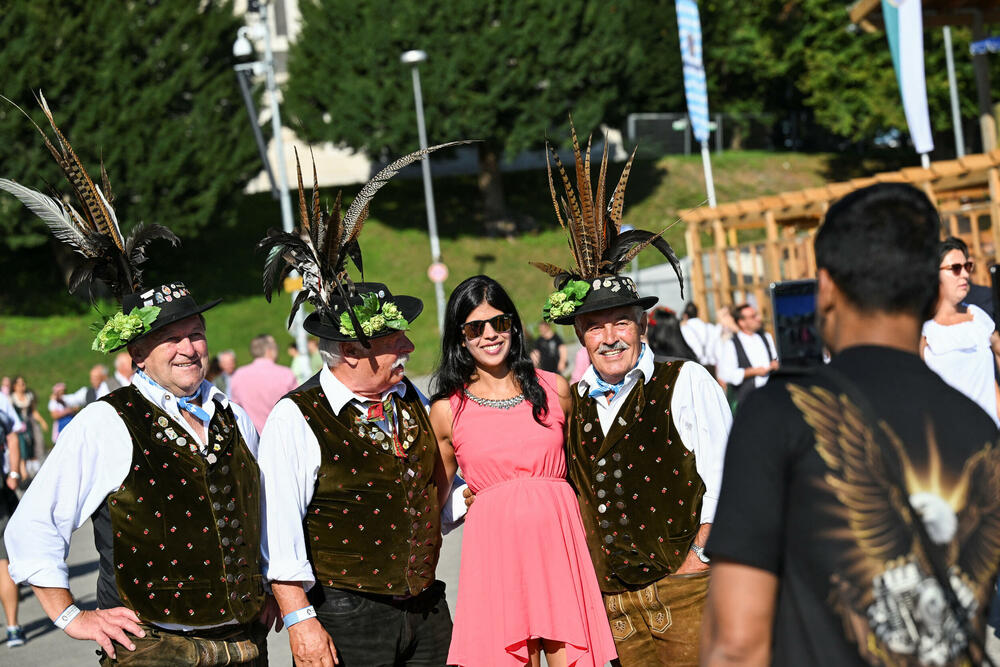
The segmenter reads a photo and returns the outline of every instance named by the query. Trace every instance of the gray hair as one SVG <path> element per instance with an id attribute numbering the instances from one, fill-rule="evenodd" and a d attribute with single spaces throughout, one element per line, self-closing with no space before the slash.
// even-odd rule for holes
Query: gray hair
<path id="1" fill-rule="evenodd" d="M 277 352 L 277 344 L 273 336 L 266 334 L 260 334 L 252 339 L 250 346 L 251 356 L 255 359 L 263 357 L 270 352 Z"/>
<path id="2" fill-rule="evenodd" d="M 318 342 L 319 353 L 325 364 L 331 369 L 340 365 L 344 360 L 344 356 L 341 342 L 320 338 Z"/>

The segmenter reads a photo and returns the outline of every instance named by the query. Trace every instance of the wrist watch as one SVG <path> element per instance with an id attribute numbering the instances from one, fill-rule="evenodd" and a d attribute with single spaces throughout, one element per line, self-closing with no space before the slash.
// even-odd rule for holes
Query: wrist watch
<path id="1" fill-rule="evenodd" d="M 18 472 L 14 471 L 10 471 L 7 476 L 14 479 L 15 480 L 21 480 L 21 476 Z"/>
<path id="2" fill-rule="evenodd" d="M 698 545 L 694 543 L 692 543 L 690 548 L 703 563 L 710 563 L 710 558 L 706 555 L 704 551 L 704 547 Z"/>

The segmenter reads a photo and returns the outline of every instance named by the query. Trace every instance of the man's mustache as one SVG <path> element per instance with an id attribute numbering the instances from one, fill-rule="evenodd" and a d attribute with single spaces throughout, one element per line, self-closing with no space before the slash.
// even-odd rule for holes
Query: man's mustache
<path id="1" fill-rule="evenodd" d="M 598 354 L 610 352 L 615 352 L 628 350 L 630 346 L 626 343 L 620 340 L 610 345 L 603 342 L 597 351 Z"/>
<path id="2" fill-rule="evenodd" d="M 392 367 L 393 370 L 397 368 L 403 368 L 409 360 L 409 354 L 403 354 L 405 355 L 400 355 L 394 363 Z"/>

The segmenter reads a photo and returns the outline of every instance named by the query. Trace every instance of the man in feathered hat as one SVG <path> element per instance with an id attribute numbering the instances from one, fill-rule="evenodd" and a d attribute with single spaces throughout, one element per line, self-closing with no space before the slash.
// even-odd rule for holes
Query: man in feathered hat
<path id="1" fill-rule="evenodd" d="M 41 98 L 42 106 L 58 141 L 44 140 L 82 203 L 82 215 L 72 206 L 3 178 L 0 185 L 43 219 L 58 237 L 87 259 L 72 281 L 76 287 L 94 278 L 103 280 L 123 305 L 98 332 L 92 348 L 107 353 L 127 348 L 137 369 L 133 382 L 88 405 L 68 425 L 11 519 L 6 536 L 12 579 L 31 584 L 46 614 L 71 637 L 97 641 L 103 665 L 161 665 L 165 658 L 175 665 L 266 665 L 265 637 L 275 604 L 266 604 L 260 569 L 260 481 L 256 461 L 257 435 L 246 413 L 205 380 L 207 345 L 203 313 L 220 301 L 199 304 L 181 282 L 144 289 L 139 276 L 147 242 L 158 237 L 177 243 L 177 238 L 164 227 L 138 225 L 127 239 L 119 230 L 105 173 L 103 189 L 93 184 Z M 81 611 L 74 602 L 65 561 L 71 534 L 91 517 L 99 556 L 97 610 Z"/>
<path id="2" fill-rule="evenodd" d="M 620 233 L 625 188 L 632 160 L 628 162 L 606 211 L 604 199 L 607 153 L 605 145 L 596 191 L 591 190 L 589 156 L 584 164 L 574 130 L 573 143 L 576 159 L 577 193 L 573 189 L 557 154 L 552 151 L 566 192 L 560 203 L 549 168 L 550 189 L 559 222 L 568 232 L 576 266 L 570 271 L 548 264 L 534 264 L 554 277 L 558 291 L 550 295 L 542 311 L 548 321 L 573 325 L 593 364 L 574 387 L 572 416 L 568 421 L 567 451 L 570 480 L 576 492 L 621 664 L 625 667 L 656 664 L 697 665 L 701 612 L 708 584 L 708 560 L 703 551 L 718 498 L 724 452 L 731 414 L 718 384 L 700 364 L 680 360 L 654 363 L 652 351 L 642 341 L 647 321 L 645 312 L 659 300 L 654 296 L 639 296 L 633 279 L 618 273 L 642 249 L 652 244 L 668 258 L 680 278 L 679 261 L 661 235 L 639 230 Z"/>
<path id="3" fill-rule="evenodd" d="M 348 256 L 362 269 L 357 238 L 373 195 L 398 170 L 441 146 L 408 155 L 390 165 L 363 188 L 341 219 L 339 194 L 331 213 L 321 211 L 315 185 L 310 211 L 299 179 L 302 235 L 272 233 L 260 243 L 269 253 L 265 271 L 265 295 L 290 267 L 303 275 L 303 290 L 291 313 L 307 298 L 317 309 L 305 319 L 305 330 L 319 338 L 324 369 L 277 403 L 262 431 L 260 460 L 267 503 L 264 542 L 265 572 L 281 610 L 295 660 L 309 665 L 445 665 L 452 626 L 442 583 L 434 579 L 441 542 L 439 486 L 443 474 L 424 398 L 404 375 L 405 364 L 414 347 L 405 333 L 424 306 L 416 297 L 392 294 L 386 285 L 374 282 L 351 283 L 345 270 Z"/>

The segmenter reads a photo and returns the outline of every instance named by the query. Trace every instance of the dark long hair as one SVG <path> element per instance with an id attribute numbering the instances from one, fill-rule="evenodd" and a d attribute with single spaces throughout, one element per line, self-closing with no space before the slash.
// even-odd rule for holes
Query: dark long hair
<path id="1" fill-rule="evenodd" d="M 533 417 L 540 424 L 545 425 L 544 418 L 548 412 L 546 393 L 540 384 L 526 348 L 523 325 L 513 302 L 507 293 L 499 283 L 485 275 L 478 275 L 467 279 L 457 286 L 450 296 L 446 310 L 440 365 L 432 377 L 433 400 L 447 399 L 456 393 L 465 401 L 463 390 L 471 380 L 476 368 L 474 360 L 463 343 L 464 337 L 461 326 L 473 310 L 484 302 L 497 309 L 512 315 L 512 323 L 510 347 L 506 361 L 527 401 L 531 404 Z"/>
<path id="2" fill-rule="evenodd" d="M 676 357 L 698 361 L 697 356 L 684 339 L 680 327 L 680 321 L 674 313 L 665 309 L 660 309 L 653 312 L 653 319 L 648 334 L 649 345 L 655 355 L 659 356 Z"/>

